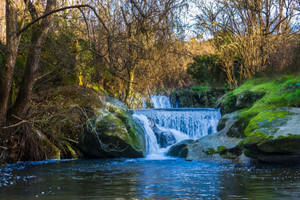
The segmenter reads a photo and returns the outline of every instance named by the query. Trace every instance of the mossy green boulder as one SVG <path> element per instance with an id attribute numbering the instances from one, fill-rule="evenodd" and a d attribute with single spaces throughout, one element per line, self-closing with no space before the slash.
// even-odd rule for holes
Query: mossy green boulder
<path id="1" fill-rule="evenodd" d="M 129 113 L 126 107 L 120 102 L 115 99 L 109 97 L 101 96 L 101 99 L 103 103 L 103 107 L 97 111 L 96 115 L 92 118 L 87 121 L 87 128 L 81 136 L 79 140 L 79 144 L 83 152 L 86 157 L 99 158 L 117 158 L 121 157 L 132 158 L 145 157 L 146 152 L 146 148 L 144 130 L 139 123 L 137 123 Z"/>
<path id="2" fill-rule="evenodd" d="M 243 142 L 244 150 L 245 155 L 251 158 L 254 158 L 260 161 L 270 163 L 298 162 L 300 162 L 300 108 L 290 108 L 285 107 L 259 113 L 256 117 L 252 118 L 247 127 L 245 133 L 247 137 Z"/>

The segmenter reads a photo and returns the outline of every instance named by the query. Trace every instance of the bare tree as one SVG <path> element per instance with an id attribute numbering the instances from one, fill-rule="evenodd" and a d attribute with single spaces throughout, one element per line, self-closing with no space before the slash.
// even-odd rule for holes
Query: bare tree
<path id="1" fill-rule="evenodd" d="M 203 32 L 209 32 L 216 40 L 216 48 L 219 50 L 221 58 L 223 57 L 225 63 L 228 56 L 228 52 L 233 50 L 237 54 L 232 54 L 235 58 L 240 60 L 239 75 L 239 79 L 250 78 L 256 73 L 266 69 L 270 66 L 270 55 L 278 46 L 278 41 L 290 37 L 299 31 L 299 27 L 297 27 L 297 17 L 300 13 L 296 10 L 297 4 L 297 0 L 247 0 L 231 0 L 227 1 L 221 0 L 210 2 L 205 2 L 200 6 L 201 12 L 197 17 L 199 30 Z M 232 64 L 227 63 L 224 69 L 226 73 L 230 73 L 229 82 L 236 87 L 236 78 L 231 78 L 235 76 Z"/>

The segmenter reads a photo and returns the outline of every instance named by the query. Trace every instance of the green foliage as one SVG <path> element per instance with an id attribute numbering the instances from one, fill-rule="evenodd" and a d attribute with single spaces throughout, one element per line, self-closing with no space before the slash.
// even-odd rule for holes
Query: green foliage
<path id="1" fill-rule="evenodd" d="M 207 91 L 211 90 L 211 87 L 205 86 L 193 86 L 191 87 L 192 91 L 199 92 Z"/>
<path id="2" fill-rule="evenodd" d="M 218 83 L 220 82 L 225 83 L 224 77 L 222 81 L 221 77 L 223 73 L 221 67 L 218 62 L 218 58 L 215 54 L 211 54 L 209 55 L 200 55 L 193 58 L 193 63 L 189 63 L 187 71 L 187 73 L 191 75 L 194 80 L 199 84 L 213 84 Z"/>
<path id="3" fill-rule="evenodd" d="M 216 87 L 198 86 L 194 86 L 194 87 L 182 89 L 180 90 L 176 90 L 171 93 L 171 97 L 173 105 L 174 106 L 177 104 L 178 107 L 216 107 L 216 103 L 220 97 L 221 97 L 225 94 L 226 90 L 224 87 Z"/>
<path id="4" fill-rule="evenodd" d="M 288 100 L 288 106 L 296 107 L 300 107 L 300 93 L 299 91 L 296 93 L 292 94 L 292 95 Z"/>
<path id="5" fill-rule="evenodd" d="M 237 99 L 235 95 L 231 92 L 227 93 L 227 94 L 223 101 L 222 100 L 224 107 L 223 105 L 224 111 L 225 113 L 229 113 L 235 111 L 236 109 L 236 103 Z"/>

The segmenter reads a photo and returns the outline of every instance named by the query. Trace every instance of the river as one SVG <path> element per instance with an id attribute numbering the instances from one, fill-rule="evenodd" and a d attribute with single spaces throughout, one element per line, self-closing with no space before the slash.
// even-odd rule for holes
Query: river
<path id="1" fill-rule="evenodd" d="M 187 161 L 180 159 L 150 160 L 146 159 L 111 159 L 109 160 L 84 160 L 22 163 L 11 165 L 1 169 L 0 192 L 1 199 L 54 199 L 122 199 L 265 199 L 300 199 L 300 167 L 285 167 L 275 166 L 261 167 L 241 166 L 227 163 L 211 162 Z"/>
<path id="2" fill-rule="evenodd" d="M 166 152 L 170 146 L 160 146 L 157 137 L 173 138 L 174 142 L 179 142 L 185 139 L 196 139 L 215 132 L 217 124 L 221 116 L 218 109 L 171 109 L 164 96 L 154 98 L 161 109 L 139 110 L 132 111 L 135 118 L 143 125 L 146 132 L 147 150 L 147 158 L 135 159 L 72 160 L 29 162 L 17 163 L 0 168 L 0 199 L 49 199 L 53 200 L 60 199 L 99 199 L 103 200 L 108 199 L 235 199 L 300 199 L 300 167 L 268 166 L 248 166 L 218 161 L 187 161 L 183 159 L 167 157 Z M 159 131 L 154 133 L 153 124 Z"/>

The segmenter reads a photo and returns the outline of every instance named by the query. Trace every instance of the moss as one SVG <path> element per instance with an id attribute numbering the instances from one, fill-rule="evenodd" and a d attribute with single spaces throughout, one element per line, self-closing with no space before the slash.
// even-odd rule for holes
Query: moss
<path id="1" fill-rule="evenodd" d="M 236 107 L 236 102 L 237 100 L 236 95 L 235 95 L 231 92 L 229 93 L 227 93 L 227 94 L 223 101 L 222 100 L 224 111 L 224 113 L 230 113 L 238 109 Z"/>
<path id="2" fill-rule="evenodd" d="M 99 133 L 105 133 L 106 135 L 113 136 L 117 136 L 123 139 L 126 139 L 126 133 L 127 135 L 126 128 L 122 120 L 110 113 L 109 113 L 100 120 L 94 120 L 94 123 L 92 122 L 91 124 L 95 124 L 93 125 L 96 127 L 96 131 Z"/>
<path id="3" fill-rule="evenodd" d="M 265 133 L 261 132 L 254 132 L 256 133 L 252 133 L 249 135 L 247 137 L 243 143 L 245 145 L 259 144 L 259 143 L 264 141 L 268 139 L 268 137 Z"/>
<path id="4" fill-rule="evenodd" d="M 144 141 L 143 134 L 143 129 L 140 124 L 136 122 L 136 121 L 129 117 L 128 117 L 126 121 L 127 121 L 127 125 L 126 128 L 128 133 L 131 140 L 131 144 L 137 149 L 141 151 L 142 151 L 143 146 L 145 146 L 145 144 L 142 144 L 143 139 Z"/>
<path id="5" fill-rule="evenodd" d="M 220 156 L 225 159 L 234 159 L 238 157 L 239 156 L 229 153 L 225 154 L 221 154 Z"/>
<path id="6" fill-rule="evenodd" d="M 225 146 L 218 146 L 217 149 L 218 153 L 219 152 L 223 151 L 227 149 Z"/>
<path id="7" fill-rule="evenodd" d="M 233 148 L 227 149 L 227 148 L 223 146 L 219 146 L 218 148 L 218 152 L 221 157 L 227 159 L 234 159 L 241 155 L 243 151 L 242 147 L 238 146 L 237 146 Z"/>
<path id="8" fill-rule="evenodd" d="M 287 136 L 280 136 L 274 139 L 273 137 L 272 139 L 268 138 L 267 140 L 263 141 L 258 144 L 257 145 L 258 150 L 269 153 L 277 153 L 275 152 L 282 153 L 298 153 L 300 150 L 299 141 L 300 143 L 300 135 L 296 135 L 290 134 Z"/>
<path id="9" fill-rule="evenodd" d="M 300 107 L 300 93 L 299 91 L 296 93 L 292 94 L 288 100 L 288 106 L 296 107 Z"/>
<path id="10" fill-rule="evenodd" d="M 256 151 L 250 150 L 252 149 L 244 148 L 243 151 L 244 155 L 251 158 L 255 158 L 256 156 Z"/>
<path id="11" fill-rule="evenodd" d="M 213 148 L 208 148 L 207 150 L 204 150 L 202 151 L 208 155 L 211 155 L 219 153 Z"/>
<path id="12" fill-rule="evenodd" d="M 71 155 L 71 158 L 78 158 L 78 155 L 77 154 L 72 147 L 68 144 L 66 144 L 67 148 Z"/>
<path id="13" fill-rule="evenodd" d="M 205 86 L 194 86 L 190 88 L 192 89 L 191 90 L 196 92 L 200 92 L 207 91 L 211 90 L 211 87 Z"/>
<path id="14" fill-rule="evenodd" d="M 242 94 L 247 91 L 254 92 L 265 93 L 265 95 L 259 100 L 254 103 L 254 105 L 246 112 L 253 113 L 258 113 L 264 111 L 286 106 L 291 106 L 298 105 L 299 101 L 297 94 L 300 94 L 300 75 L 296 76 L 292 75 L 284 75 L 274 79 L 261 78 L 259 79 L 252 79 L 247 81 L 242 85 L 236 89 L 231 93 L 234 95 L 238 95 Z"/>
<path id="15" fill-rule="evenodd" d="M 252 133 L 257 129 L 264 127 L 268 127 L 272 126 L 272 122 L 281 118 L 283 118 L 291 113 L 284 111 L 277 111 L 271 110 L 269 111 L 261 112 L 253 118 L 251 119 L 246 129 L 245 130 L 245 135 L 248 136 Z"/>

